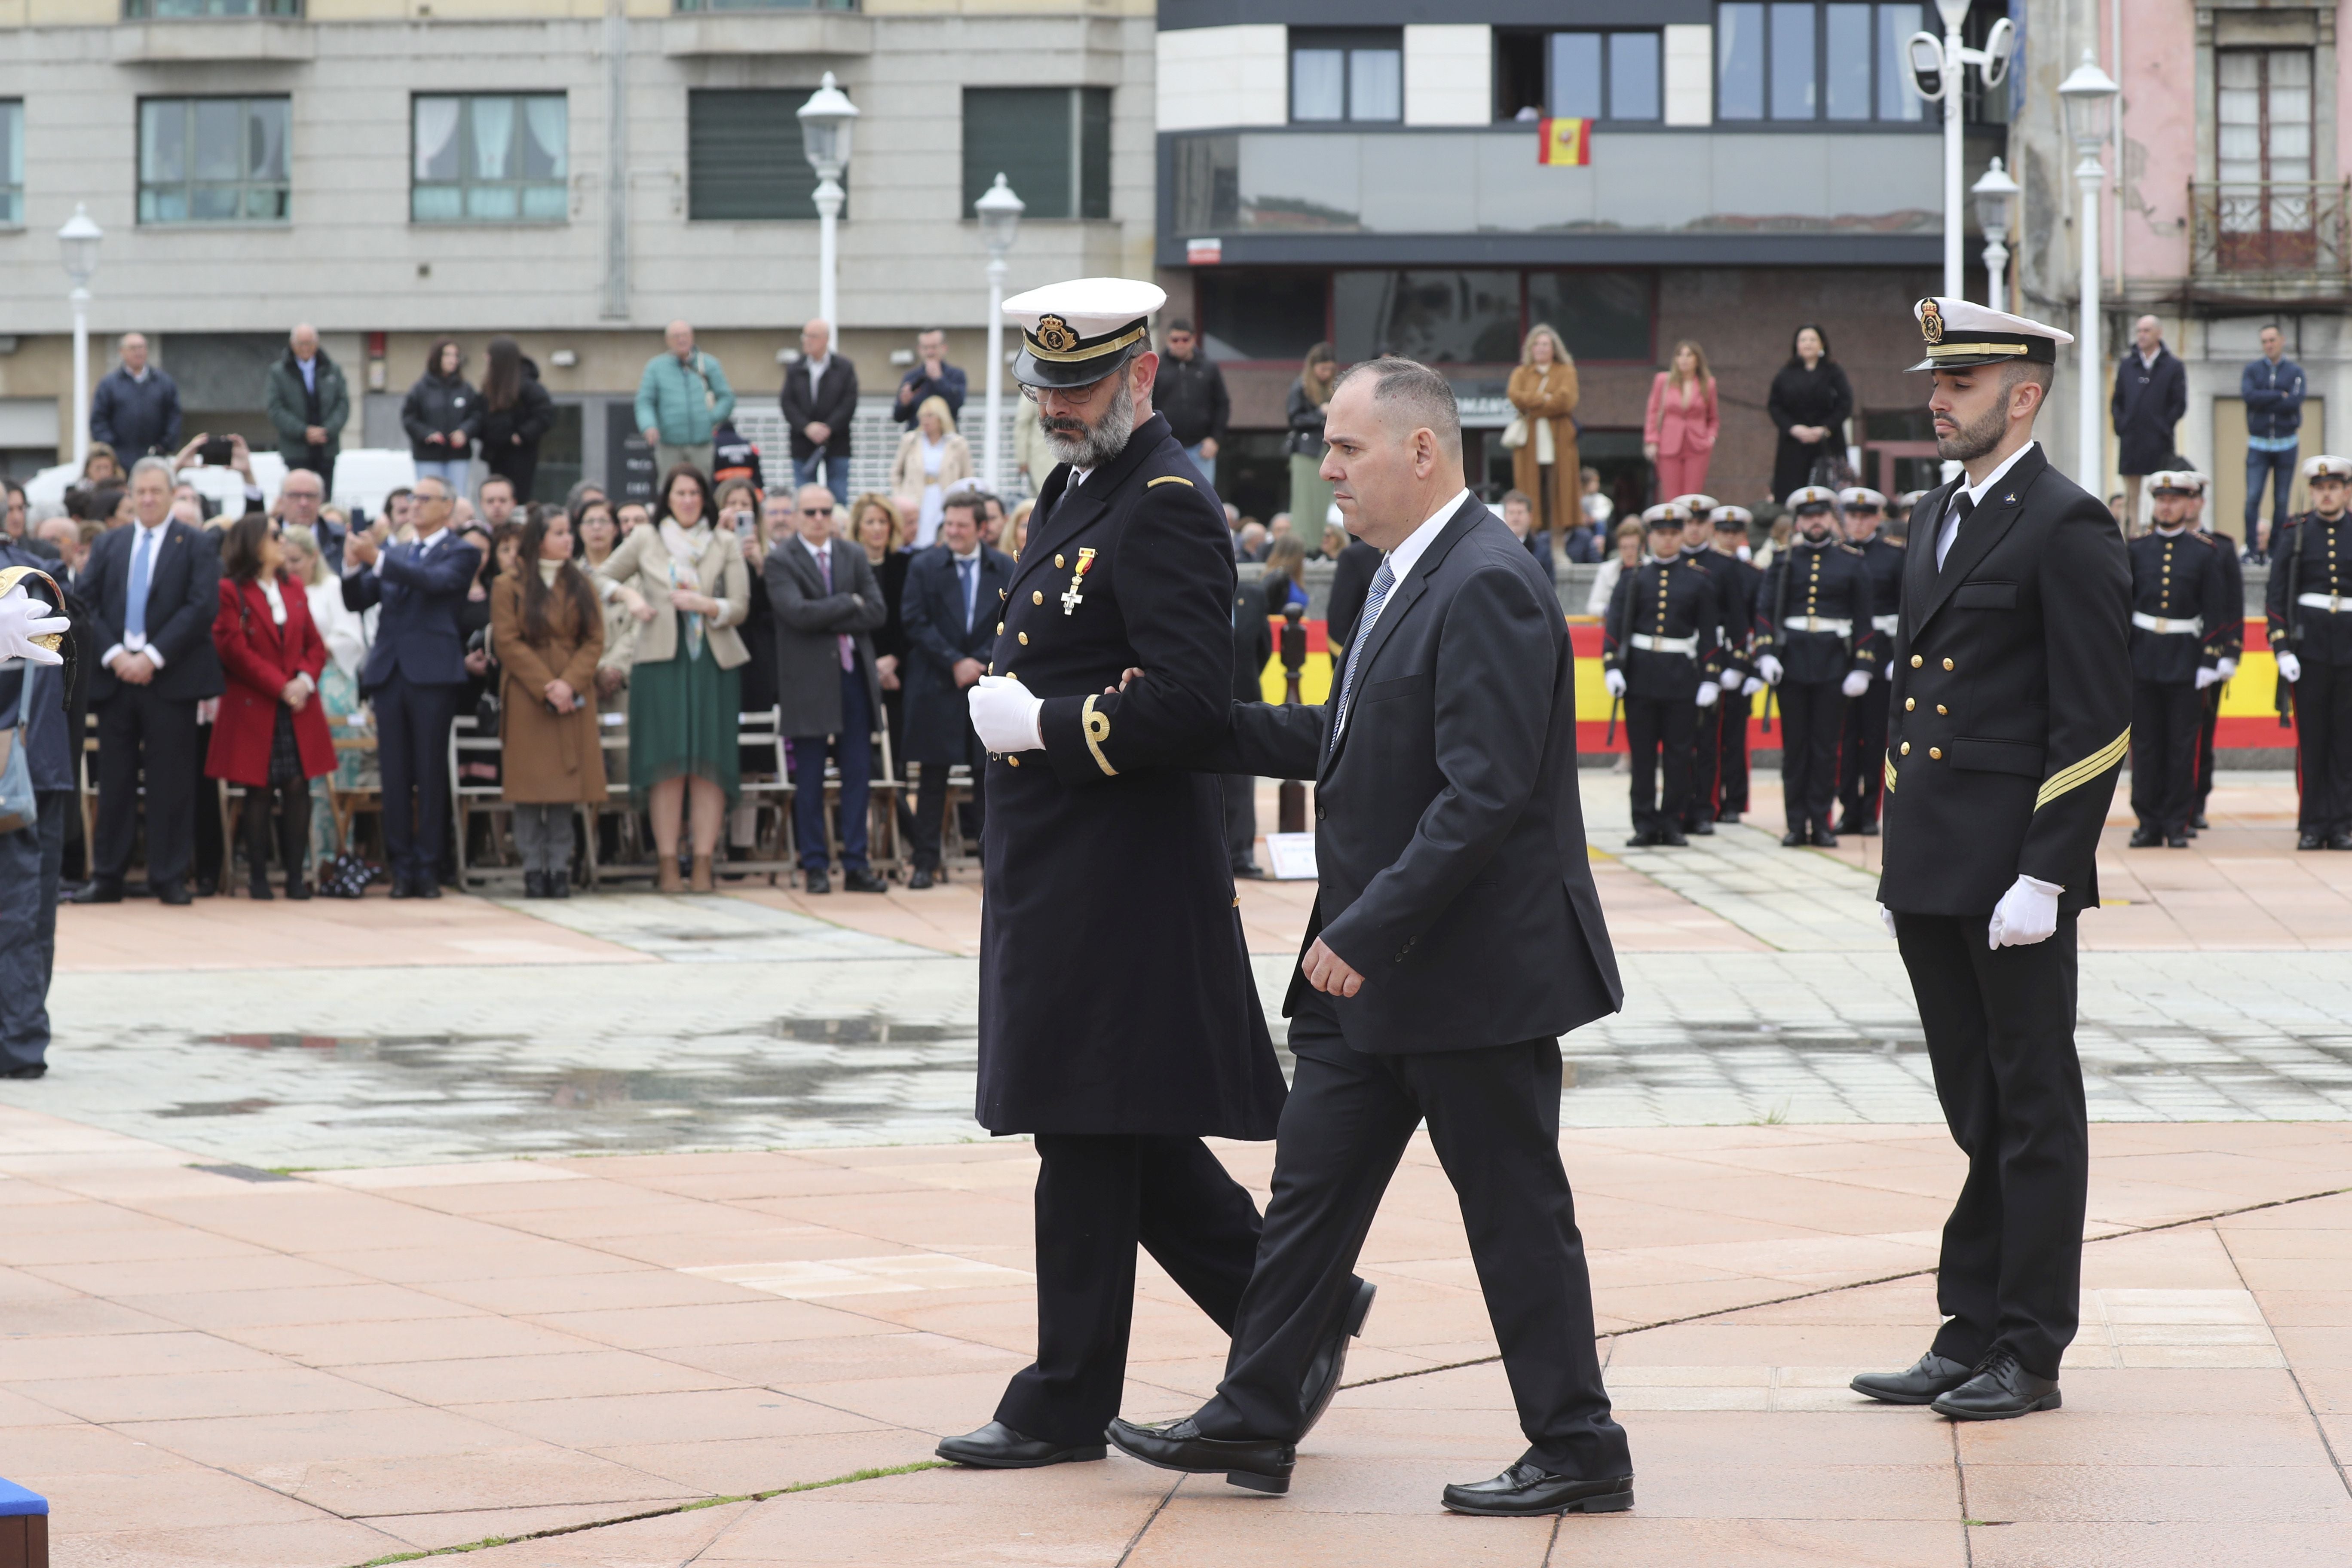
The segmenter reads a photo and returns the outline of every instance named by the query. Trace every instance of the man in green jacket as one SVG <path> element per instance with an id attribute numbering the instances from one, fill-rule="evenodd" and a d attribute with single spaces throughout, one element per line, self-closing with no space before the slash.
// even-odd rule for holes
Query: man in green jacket
<path id="1" fill-rule="evenodd" d="M 350 399 L 344 374 L 320 347 L 316 329 L 306 322 L 292 329 L 288 352 L 268 371 L 265 386 L 265 411 L 278 437 L 278 452 L 289 469 L 307 468 L 319 474 L 327 494 L 332 495 L 332 474 L 340 445 L 340 434 L 350 417 Z"/>
<path id="2" fill-rule="evenodd" d="M 712 471 L 714 432 L 730 420 L 737 400 L 719 362 L 696 348 L 693 326 L 684 321 L 672 321 L 665 331 L 666 351 L 647 362 L 635 399 L 635 417 L 646 441 L 656 448 L 657 474 L 665 474 L 680 462 L 691 464 L 707 476 Z"/>

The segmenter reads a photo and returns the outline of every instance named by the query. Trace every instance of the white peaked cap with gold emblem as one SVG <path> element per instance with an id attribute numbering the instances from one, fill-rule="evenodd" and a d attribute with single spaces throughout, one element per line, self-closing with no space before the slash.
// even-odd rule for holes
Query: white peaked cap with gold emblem
<path id="1" fill-rule="evenodd" d="M 2352 479 L 2352 462 L 2343 458 L 2330 455 L 2320 455 L 2308 459 L 2304 466 L 2304 477 L 2307 479 L 2329 479 L 2340 480 Z"/>
<path id="2" fill-rule="evenodd" d="M 2073 335 L 2060 329 L 1958 299 L 1934 296 L 1916 301 L 1915 311 L 1924 342 L 1925 357 L 1909 371 L 1953 370 L 2014 360 L 2054 364 L 2057 348 L 2074 342 Z"/>
<path id="3" fill-rule="evenodd" d="M 1836 510 L 1839 503 L 1838 492 L 1827 487 L 1813 485 L 1807 485 L 1791 491 L 1785 500 L 1786 508 L 1791 514 L 1815 509 Z"/>
<path id="4" fill-rule="evenodd" d="M 1642 520 L 1648 530 L 1678 529 L 1686 525 L 1691 520 L 1691 510 L 1678 500 L 1668 500 L 1650 507 L 1642 513 Z"/>
<path id="5" fill-rule="evenodd" d="M 1838 492 L 1841 505 L 1848 510 L 1864 509 L 1883 510 L 1886 505 L 1885 498 L 1882 493 L 1867 487 L 1855 486 L 1847 488 Z"/>
<path id="6" fill-rule="evenodd" d="M 1013 369 L 1015 380 L 1034 387 L 1072 388 L 1097 382 L 1121 363 L 1130 346 L 1147 341 L 1150 317 L 1165 304 L 1166 292 L 1152 284 L 1119 278 L 1090 278 L 1055 283 L 1027 291 L 1003 302 L 1005 320 L 1021 327 L 1023 342 Z"/>
<path id="7" fill-rule="evenodd" d="M 1692 515 L 1695 520 L 1702 520 L 1714 511 L 1721 503 L 1715 498 L 1703 492 L 1691 492 L 1671 498 L 1674 502 L 1685 508 Z"/>

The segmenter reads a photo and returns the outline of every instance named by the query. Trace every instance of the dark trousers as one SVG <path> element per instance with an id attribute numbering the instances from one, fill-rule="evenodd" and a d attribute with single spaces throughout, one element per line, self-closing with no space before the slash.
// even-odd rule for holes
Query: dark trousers
<path id="1" fill-rule="evenodd" d="M 1836 792 L 1840 749 L 1847 701 L 1841 689 L 1842 677 L 1837 681 L 1801 682 L 1784 679 L 1777 689 L 1783 730 L 1780 768 L 1787 827 L 1793 832 L 1811 824 L 1828 825 Z"/>
<path id="2" fill-rule="evenodd" d="M 830 455 L 823 448 L 817 448 L 805 458 L 793 458 L 792 463 L 795 487 L 824 482 L 839 504 L 847 505 L 849 499 L 849 477 L 850 458 L 846 454 Z M 819 468 L 824 469 L 824 478 L 819 478 Z"/>
<path id="3" fill-rule="evenodd" d="M 2294 710 L 2297 734 L 2297 767 L 2300 794 L 2299 830 L 2330 836 L 2352 830 L 2352 667 L 2331 666 L 2313 661 L 2303 662 L 2301 679 L 2294 684 Z"/>
<path id="4" fill-rule="evenodd" d="M 1689 750 L 1691 760 L 1690 794 L 1678 821 L 1685 828 L 1714 820 L 1718 798 L 1719 733 L 1726 704 L 1720 696 L 1716 703 L 1694 711 L 1692 742 Z"/>
<path id="5" fill-rule="evenodd" d="M 794 823 L 803 868 L 824 871 L 830 864 L 824 812 L 824 769 L 829 743 L 840 773 L 839 829 L 844 869 L 865 870 L 868 866 L 867 805 L 871 774 L 873 712 L 863 669 L 847 669 L 840 672 L 843 721 L 838 736 L 792 736 L 794 789 Z"/>
<path id="6" fill-rule="evenodd" d="M 1226 842 L 1230 866 L 1236 870 L 1255 864 L 1255 846 L 1257 835 L 1255 810 L 1256 778 L 1253 775 L 1222 775 L 1221 780 Z"/>
<path id="7" fill-rule="evenodd" d="M 2250 547 L 2265 546 L 2289 517 L 2290 497 L 2295 474 L 2300 444 L 2275 451 L 2247 449 L 2243 536 Z M 2272 534 L 2265 536 L 2258 526 L 2265 478 L 2272 481 L 2273 510 Z"/>
<path id="8" fill-rule="evenodd" d="M 2074 1041 L 2077 990 L 2076 916 L 2062 913 L 2053 936 L 2038 944 L 1988 950 L 1988 914 L 1953 917 L 1897 913 L 1898 942 L 1921 1015 L 1938 1095 L 1951 1134 L 1969 1159 L 1968 1175 L 1944 1231 L 1937 1288 L 1939 1309 L 1948 1317 L 1932 1348 L 1946 1358 L 1975 1365 L 1996 1345 L 2007 1346 L 2029 1373 L 2053 1379 L 2076 1330 L 2088 1153 L 2085 1102 Z"/>
<path id="9" fill-rule="evenodd" d="M 298 778 L 276 786 L 246 786 L 240 807 L 240 825 L 245 843 L 250 885 L 257 889 L 265 889 L 273 841 L 278 851 L 289 893 L 302 883 L 308 858 L 312 802 L 307 779 Z"/>
<path id="10" fill-rule="evenodd" d="M 941 864 L 944 826 L 948 809 L 950 762 L 921 760 L 915 808 L 908 836 L 915 867 L 937 870 Z M 966 757 L 971 773 L 968 793 L 971 824 L 968 840 L 976 845 L 984 817 L 984 760 Z"/>
<path id="11" fill-rule="evenodd" d="M 1035 1362 L 1013 1376 L 994 1418 L 1028 1436 L 1066 1446 L 1100 1445 L 1108 1423 L 1119 1413 L 1133 1310 L 1137 1247 L 1139 1243 L 1219 1327 L 1231 1333 L 1258 1247 L 1261 1219 L 1249 1195 L 1197 1137 L 1036 1133 L 1034 1142 L 1040 1162 L 1034 1207 L 1039 1347 Z"/>
<path id="12" fill-rule="evenodd" d="M 1744 815 L 1748 805 L 1749 776 L 1748 741 L 1749 699 L 1734 694 L 1727 686 L 1717 706 L 1723 712 L 1718 721 L 1717 745 L 1717 816 Z"/>
<path id="13" fill-rule="evenodd" d="M 60 885 L 65 825 L 74 795 L 70 790 L 36 791 L 37 818 L 32 825 L 0 836 L 0 1069 L 43 1065 L 51 1037 L 46 1001 L 54 964 L 56 918 Z"/>
<path id="14" fill-rule="evenodd" d="M 1356 1257 L 1413 1131 L 1426 1120 L 1433 1147 L 1457 1194 L 1471 1251 L 1532 1461 L 1555 1474 L 1596 1479 L 1631 1474 L 1627 1437 L 1612 1417 L 1597 1355 L 1589 1274 L 1558 1142 L 1562 1057 L 1553 1038 L 1475 1050 L 1377 1056 L 1349 1047 L 1328 1004 L 1314 999 L 1293 1018 L 1290 1043 L 1297 1063 L 1293 1089 L 1280 1118 L 1272 1191 L 1255 1270 L 1244 1293 L 1223 1383 L 1197 1419 L 1207 1436 L 1296 1439 L 1303 1422 L 1302 1381 L 1350 1285 Z"/>
<path id="15" fill-rule="evenodd" d="M 2185 834 L 2196 797 L 2196 774 L 2201 723 L 2201 695 L 2190 682 L 2134 681 L 2131 739 L 2131 807 L 2142 828 L 2170 836 Z"/>
<path id="16" fill-rule="evenodd" d="M 96 879 L 119 885 L 125 876 L 138 834 L 142 773 L 144 788 L 145 859 L 148 884 L 152 889 L 184 881 L 190 870 L 194 828 L 192 786 L 203 760 L 196 749 L 195 700 L 166 700 L 146 688 L 125 683 L 98 705 L 100 743 Z"/>
<path id="17" fill-rule="evenodd" d="M 1622 700 L 1631 767 L 1631 811 L 1635 830 L 1642 833 L 1667 824 L 1679 825 L 1691 806 L 1692 743 L 1700 711 L 1693 701 L 1628 696 Z M 1662 801 L 1657 789 L 1663 752 L 1664 796 Z"/>
<path id="18" fill-rule="evenodd" d="M 1874 678 L 1861 698 L 1848 700 L 1843 725 L 1838 795 L 1843 820 L 1855 824 L 1874 823 L 1879 819 L 1888 733 L 1889 682 Z"/>
<path id="19" fill-rule="evenodd" d="M 2213 787 L 2213 776 L 2216 764 L 2216 741 L 2222 690 L 2227 682 L 2210 687 L 2201 696 L 2201 720 L 2194 810 L 2197 816 L 2203 816 Z"/>
<path id="20" fill-rule="evenodd" d="M 430 884 L 436 879 L 449 821 L 448 742 L 452 723 L 466 688 L 462 685 L 419 685 L 396 673 L 370 693 L 377 728 L 384 837 L 394 879 L 406 885 Z"/>

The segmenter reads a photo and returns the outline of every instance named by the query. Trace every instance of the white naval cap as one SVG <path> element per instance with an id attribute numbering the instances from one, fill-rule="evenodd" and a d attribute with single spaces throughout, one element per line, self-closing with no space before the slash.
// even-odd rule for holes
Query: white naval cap
<path id="1" fill-rule="evenodd" d="M 1090 278 L 1049 284 L 1003 301 L 1004 318 L 1022 328 L 1023 345 L 1013 368 L 1015 380 L 1031 386 L 1067 388 L 1091 384 L 1120 364 L 1129 346 L 1147 340 L 1149 317 L 1166 302 L 1165 290 L 1149 283 L 1119 278 Z"/>
<path id="2" fill-rule="evenodd" d="M 1925 497 L 1927 491 L 1924 489 L 1913 489 L 1901 492 L 1895 498 L 1895 505 L 1906 510 L 1913 508 Z"/>
<path id="3" fill-rule="evenodd" d="M 2203 477 L 2193 470 L 2161 470 L 2147 476 L 2146 483 L 2153 493 L 2171 492 L 2186 495 L 2201 494 L 2204 489 Z"/>
<path id="4" fill-rule="evenodd" d="M 2054 364 L 2057 348 L 2074 342 L 2072 333 L 2019 316 L 1949 297 L 1930 297 L 1917 301 L 1914 308 L 1925 345 L 1925 359 L 1908 368 L 1913 371 L 1952 370 L 2017 359 Z"/>
<path id="5" fill-rule="evenodd" d="M 1753 521 L 1753 515 L 1748 509 L 1735 505 L 1720 505 L 1711 510 L 1710 520 L 1716 529 L 1722 531 L 1733 528 L 1747 529 Z"/>
<path id="6" fill-rule="evenodd" d="M 1886 498 L 1880 492 L 1866 487 L 1854 486 L 1840 490 L 1838 498 L 1842 505 L 1848 509 L 1863 509 L 1885 510 Z"/>
<path id="7" fill-rule="evenodd" d="M 2352 479 L 2352 460 L 2330 455 L 2320 455 L 2308 459 L 2304 466 L 2304 477 L 2307 479 L 2329 479 L 2340 480 Z"/>
<path id="8" fill-rule="evenodd" d="M 1703 492 L 1690 492 L 1672 498 L 1673 502 L 1687 509 L 1694 518 L 1704 518 L 1714 511 L 1720 504 L 1717 499 Z"/>
<path id="9" fill-rule="evenodd" d="M 1787 509 L 1793 513 L 1817 508 L 1835 510 L 1839 501 L 1838 492 L 1826 487 L 1816 485 L 1807 485 L 1791 491 L 1785 502 Z"/>
<path id="10" fill-rule="evenodd" d="M 1689 509 L 1679 500 L 1668 500 L 1648 508 L 1642 513 L 1642 520 L 1647 529 L 1654 530 L 1684 527 L 1690 520 L 1692 515 Z"/>

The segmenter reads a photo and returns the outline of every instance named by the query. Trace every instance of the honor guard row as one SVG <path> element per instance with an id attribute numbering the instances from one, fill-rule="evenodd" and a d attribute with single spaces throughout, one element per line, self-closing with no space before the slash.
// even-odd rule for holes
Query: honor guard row
<path id="1" fill-rule="evenodd" d="M 1649 551 L 1640 564 L 1618 581 L 1603 626 L 1604 685 L 1624 711 L 1632 773 L 1633 846 L 1684 846 L 1693 807 L 1693 762 L 1700 713 L 1717 705 L 1722 689 L 1725 606 L 1717 580 L 1683 545 L 1697 514 L 1681 500 L 1652 506 L 1642 515 Z M 1657 794 L 1663 752 L 1664 798 Z"/>
<path id="2" fill-rule="evenodd" d="M 2299 849 L 2352 850 L 2352 518 L 2347 518 L 2347 500 L 2352 500 L 2352 459 L 2320 455 L 2304 465 L 2313 508 L 2274 530 L 2266 602 L 2267 637 L 2276 658 L 2282 712 L 2291 710 L 2298 733 Z"/>
<path id="3" fill-rule="evenodd" d="M 2242 609 L 2222 562 L 2235 552 L 2192 528 L 2191 505 L 2203 489 L 2200 475 L 2160 470 L 2146 481 L 2153 494 L 2154 525 L 2127 547 L 2133 579 L 2130 644 L 2134 684 L 2131 801 L 2137 826 L 2130 841 L 2132 847 L 2186 847 L 2200 812 L 2200 748 L 2210 691 L 2235 672 L 2235 637 L 2242 637 Z"/>
<path id="4" fill-rule="evenodd" d="M 1756 668 L 1777 699 L 1781 713 L 1785 846 L 1835 846 L 1830 814 L 1839 785 L 1839 763 L 1849 700 L 1864 697 L 1883 662 L 1872 572 L 1864 553 L 1838 537 L 1839 492 L 1818 485 L 1792 490 L 1787 501 L 1797 532 L 1767 570 L 1755 625 Z"/>

